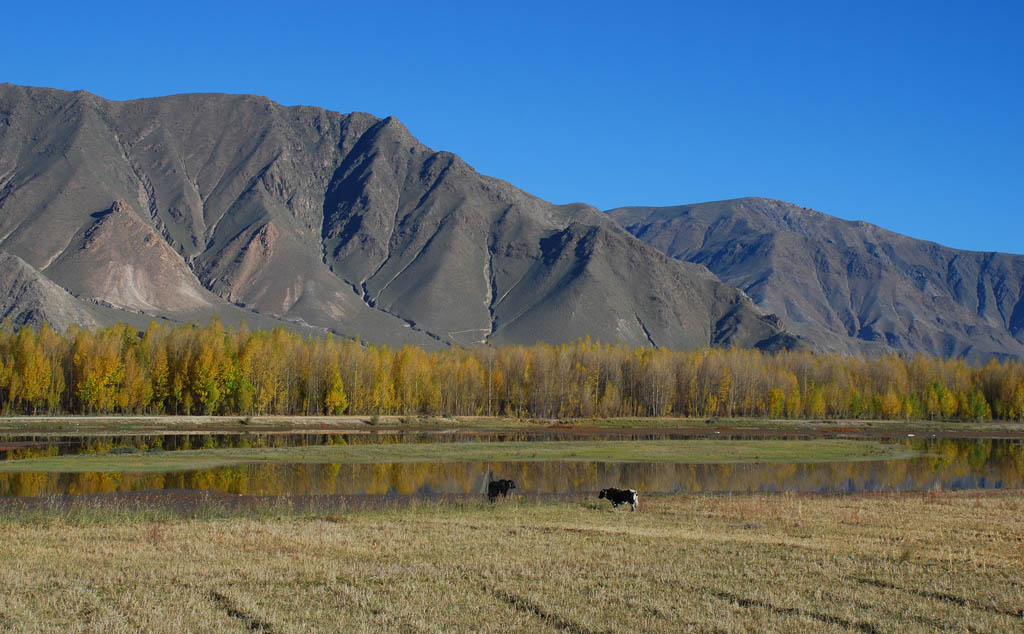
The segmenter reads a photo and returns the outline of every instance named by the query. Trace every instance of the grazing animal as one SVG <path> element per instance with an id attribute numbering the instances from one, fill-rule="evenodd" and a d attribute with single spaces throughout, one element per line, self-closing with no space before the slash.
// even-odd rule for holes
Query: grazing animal
<path id="1" fill-rule="evenodd" d="M 638 501 L 638 495 L 636 491 L 631 489 L 622 490 L 614 488 L 609 488 L 599 491 L 599 499 L 608 499 L 613 504 L 613 509 L 617 508 L 619 504 L 630 504 L 633 512 L 635 512 Z"/>
<path id="2" fill-rule="evenodd" d="M 515 481 L 502 479 L 501 480 L 489 482 L 487 495 L 489 502 L 494 503 L 499 493 L 502 497 L 506 497 L 509 491 L 516 488 Z"/>

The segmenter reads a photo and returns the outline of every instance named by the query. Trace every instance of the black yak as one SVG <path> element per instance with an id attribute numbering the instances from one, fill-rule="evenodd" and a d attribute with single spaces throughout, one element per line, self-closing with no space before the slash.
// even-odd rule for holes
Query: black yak
<path id="1" fill-rule="evenodd" d="M 631 489 L 623 490 L 612 488 L 608 488 L 600 491 L 599 495 L 599 499 L 607 499 L 612 502 L 613 509 L 617 508 L 619 504 L 630 504 L 633 512 L 635 512 L 638 501 L 638 495 L 636 491 Z"/>
<path id="2" fill-rule="evenodd" d="M 488 502 L 494 503 L 499 494 L 503 497 L 506 497 L 509 491 L 516 488 L 515 481 L 502 479 L 501 480 L 489 482 L 487 494 Z"/>

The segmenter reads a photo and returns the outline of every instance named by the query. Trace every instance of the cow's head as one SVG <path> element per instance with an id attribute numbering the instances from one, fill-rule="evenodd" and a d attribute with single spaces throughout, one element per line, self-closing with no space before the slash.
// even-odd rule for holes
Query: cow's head
<path id="1" fill-rule="evenodd" d="M 609 491 L 608 489 L 604 489 L 599 492 L 599 499 L 603 499 L 607 497 L 608 497 L 608 493 Z"/>

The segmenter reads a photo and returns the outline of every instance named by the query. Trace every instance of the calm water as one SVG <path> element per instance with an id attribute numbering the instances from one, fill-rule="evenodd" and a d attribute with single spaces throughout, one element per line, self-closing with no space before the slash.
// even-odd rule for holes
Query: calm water
<path id="1" fill-rule="evenodd" d="M 546 462 L 387 463 L 375 464 L 258 464 L 199 471 L 154 474 L 128 473 L 0 473 L 0 496 L 30 496 L 176 489 L 209 490 L 246 495 L 309 495 L 313 494 L 388 495 L 483 494 L 490 479 L 511 478 L 517 482 L 519 495 L 587 493 L 611 486 L 634 488 L 645 493 L 707 493 L 779 491 L 831 493 L 952 489 L 1024 488 L 1024 444 L 1021 440 L 963 439 L 915 439 L 902 442 L 929 455 L 907 460 L 818 463 L 693 464 L 664 463 Z"/>

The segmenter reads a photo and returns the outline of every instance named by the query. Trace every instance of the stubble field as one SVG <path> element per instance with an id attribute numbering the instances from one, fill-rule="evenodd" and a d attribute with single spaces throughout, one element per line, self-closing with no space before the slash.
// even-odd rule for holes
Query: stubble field
<path id="1" fill-rule="evenodd" d="M 1024 491 L 818 497 L 779 495 L 641 497 L 639 512 L 613 511 L 603 500 L 589 499 L 435 502 L 411 500 L 407 506 L 374 510 L 330 509 L 314 513 L 289 512 L 286 508 L 240 515 L 205 513 L 188 518 L 160 509 L 48 511 L 41 509 L 6 512 L 0 520 L 0 629 L 16 632 L 511 632 L 736 632 L 747 631 L 894 632 L 974 631 L 1020 632 L 1024 624 Z"/>

